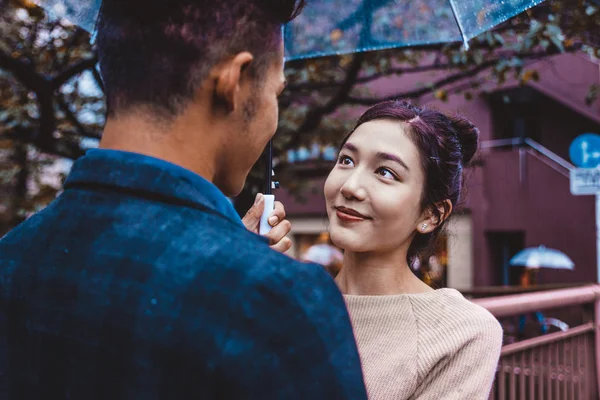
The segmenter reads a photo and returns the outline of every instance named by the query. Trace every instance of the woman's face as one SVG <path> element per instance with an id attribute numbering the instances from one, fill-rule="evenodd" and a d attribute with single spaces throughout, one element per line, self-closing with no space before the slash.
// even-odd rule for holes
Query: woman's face
<path id="1" fill-rule="evenodd" d="M 419 150 L 405 131 L 406 123 L 388 120 L 377 120 L 363 124 L 356 129 L 341 150 L 337 164 L 331 172 L 325 184 L 325 194 L 328 214 L 330 221 L 330 233 L 332 241 L 339 247 L 352 252 L 394 251 L 404 246 L 407 250 L 417 229 L 424 222 L 421 201 L 424 185 L 424 173 L 421 166 Z"/>

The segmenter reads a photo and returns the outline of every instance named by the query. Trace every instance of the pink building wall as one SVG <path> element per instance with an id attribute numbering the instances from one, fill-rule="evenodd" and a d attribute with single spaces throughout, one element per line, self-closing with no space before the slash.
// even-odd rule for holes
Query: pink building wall
<path id="1" fill-rule="evenodd" d="M 476 287 L 498 284 L 499 271 L 494 271 L 487 233 L 495 232 L 523 231 L 525 236 L 524 247 L 532 247 L 542 245 L 564 251 L 574 262 L 577 268 L 573 271 L 540 270 L 540 283 L 563 283 L 592 281 L 596 279 L 595 201 L 593 196 L 574 196 L 570 194 L 569 179 L 556 171 L 530 153 L 521 161 L 518 150 L 486 153 L 483 166 L 477 169 L 470 182 L 467 204 L 472 216 L 474 232 L 474 274 Z M 524 179 L 520 181 L 520 162 L 523 163 Z"/>

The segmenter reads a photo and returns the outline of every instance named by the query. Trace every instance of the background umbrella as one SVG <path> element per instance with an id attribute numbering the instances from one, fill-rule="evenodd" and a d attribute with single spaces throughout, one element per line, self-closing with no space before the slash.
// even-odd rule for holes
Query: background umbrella
<path id="1" fill-rule="evenodd" d="M 287 25 L 284 31 L 286 58 L 288 60 L 398 47 L 421 46 L 431 44 L 462 41 L 468 48 L 468 40 L 522 12 L 544 1 L 541 0 L 319 0 L 309 0 L 306 9 L 299 17 Z M 93 32 L 102 0 L 33 0 L 57 18 L 65 18 L 87 30 Z M 266 154 L 266 178 L 265 193 L 270 194 L 273 187 L 272 178 L 272 143 L 269 144 Z"/>
<path id="2" fill-rule="evenodd" d="M 573 262 L 567 255 L 560 251 L 542 246 L 531 248 L 523 250 L 517 254 L 510 260 L 510 264 L 514 266 L 523 266 L 530 269 L 539 268 L 548 268 L 573 270 L 575 266 Z"/>
<path id="3" fill-rule="evenodd" d="M 511 266 L 522 266 L 530 270 L 537 270 L 540 268 L 546 268 L 574 270 L 574 262 L 565 254 L 558 250 L 548 248 L 543 246 L 528 248 L 517 253 L 510 261 Z M 546 334 L 550 325 L 554 326 L 563 331 L 568 329 L 568 325 L 562 321 L 555 318 L 546 318 L 540 311 L 533 313 L 539 326 L 540 334 Z M 527 315 L 519 316 L 518 330 L 520 334 L 524 334 Z"/>

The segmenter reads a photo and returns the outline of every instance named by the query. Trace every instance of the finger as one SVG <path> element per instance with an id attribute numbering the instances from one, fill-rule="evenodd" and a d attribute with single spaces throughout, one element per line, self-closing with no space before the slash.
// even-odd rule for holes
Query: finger
<path id="1" fill-rule="evenodd" d="M 255 202 L 242 219 L 243 224 L 245 225 L 247 229 L 251 230 L 255 230 L 257 228 L 264 209 L 264 196 L 259 192 L 256 197 Z"/>
<path id="2" fill-rule="evenodd" d="M 264 236 L 269 239 L 270 245 L 275 245 L 288 235 L 291 230 L 291 224 L 288 220 L 284 220 L 277 225 L 278 226 L 273 227 L 269 233 Z"/>
<path id="3" fill-rule="evenodd" d="M 262 214 L 265 207 L 265 198 L 261 193 L 257 193 L 255 201 L 254 199 L 254 204 L 250 208 L 242 220 L 248 220 L 252 221 L 259 220 Z"/>
<path id="4" fill-rule="evenodd" d="M 274 209 L 269 218 L 268 221 L 271 226 L 276 226 L 279 222 L 284 220 L 286 216 L 286 214 L 284 206 L 281 202 L 277 201 L 274 204 Z"/>
<path id="5" fill-rule="evenodd" d="M 279 252 L 284 253 L 286 252 L 291 248 L 292 244 L 291 240 L 289 238 L 285 237 L 278 243 L 270 247 L 272 249 Z"/>

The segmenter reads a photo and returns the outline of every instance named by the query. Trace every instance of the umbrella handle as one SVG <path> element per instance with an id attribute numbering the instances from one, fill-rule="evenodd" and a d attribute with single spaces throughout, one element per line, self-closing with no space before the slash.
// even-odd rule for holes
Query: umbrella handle
<path id="1" fill-rule="evenodd" d="M 274 210 L 275 195 L 267 194 L 264 197 L 264 208 L 263 213 L 260 219 L 259 231 L 260 235 L 265 235 L 269 233 L 272 228 L 268 222 L 268 219 Z"/>

